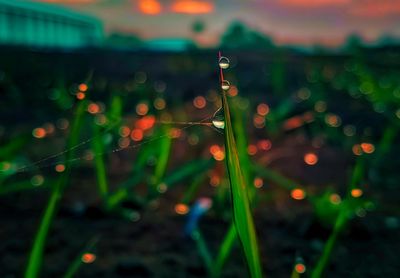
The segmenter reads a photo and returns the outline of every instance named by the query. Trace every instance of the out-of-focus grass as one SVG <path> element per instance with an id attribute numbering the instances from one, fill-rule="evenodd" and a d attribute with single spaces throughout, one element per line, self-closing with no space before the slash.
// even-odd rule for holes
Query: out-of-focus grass
<path id="1" fill-rule="evenodd" d="M 166 171 L 170 155 L 171 146 L 172 142 L 172 138 L 169 136 L 164 136 L 159 140 L 157 145 L 158 147 L 158 156 L 157 163 L 154 170 L 154 176 L 153 176 L 151 188 L 149 188 L 149 196 L 150 198 L 155 195 L 157 194 L 157 187 L 160 183 L 164 176 Z M 170 132 L 168 127 L 167 127 L 162 130 L 166 133 Z"/>
<path id="2" fill-rule="evenodd" d="M 226 161 L 231 187 L 233 210 L 233 217 L 238 235 L 241 242 L 251 277 L 262 277 L 262 271 L 260 261 L 257 239 L 256 233 L 250 207 L 248 190 L 245 179 L 242 173 L 240 162 L 238 155 L 238 150 L 234 136 L 229 105 L 226 95 L 223 92 L 222 97 L 222 106 L 224 110 L 225 126 L 224 134 L 225 142 Z"/>
<path id="3" fill-rule="evenodd" d="M 30 180 L 24 180 L 22 181 L 15 182 L 13 183 L 8 185 L 4 185 L 0 186 L 0 196 L 3 195 L 16 192 L 28 190 L 32 190 L 38 188 L 35 186 L 33 186 Z M 48 188 L 52 184 L 55 182 L 55 179 L 49 179 L 49 178 L 44 180 L 43 184 L 40 185 L 40 189 Z"/>
<path id="4" fill-rule="evenodd" d="M 209 275 L 212 275 L 212 262 L 213 260 L 209 250 L 207 246 L 206 240 L 204 238 L 201 232 L 197 229 L 196 230 L 192 232 L 191 236 L 195 242 L 200 255 L 203 260 Z"/>
<path id="5" fill-rule="evenodd" d="M 1 146 L 0 147 L 0 159 L 4 159 L 11 158 L 20 150 L 20 148 L 28 143 L 31 137 L 27 134 L 15 138 L 7 143 Z"/>
<path id="6" fill-rule="evenodd" d="M 192 200 L 193 201 L 196 194 L 205 179 L 206 179 L 207 175 L 206 176 L 207 172 L 206 171 L 202 171 L 193 178 L 193 180 L 188 188 L 185 192 L 182 198 L 181 203 L 188 205 Z"/>
<path id="7" fill-rule="evenodd" d="M 237 241 L 237 236 L 236 227 L 234 222 L 232 222 L 228 229 L 228 231 L 225 236 L 220 247 L 212 269 L 212 276 L 215 277 L 220 277 L 223 267 L 227 259 L 230 255 L 233 249 L 234 245 Z"/>
<path id="8" fill-rule="evenodd" d="M 180 167 L 178 167 L 172 170 L 167 174 L 165 176 L 161 183 L 162 184 L 166 186 L 168 188 L 177 183 L 201 171 L 204 171 L 210 168 L 215 163 L 214 160 L 210 159 L 198 159 L 191 161 Z"/>
<path id="9" fill-rule="evenodd" d="M 361 180 L 363 176 L 364 168 L 364 164 L 361 158 L 357 160 L 357 161 L 352 173 L 347 192 L 345 199 L 341 203 L 339 213 L 334 224 L 333 230 L 326 243 L 325 244 L 322 255 L 321 256 L 311 274 L 311 278 L 317 278 L 322 277 L 325 270 L 328 265 L 331 255 L 338 237 L 348 222 L 354 211 L 351 204 L 352 200 L 351 192 Z"/>
<path id="10" fill-rule="evenodd" d="M 104 150 L 103 137 L 101 133 L 101 127 L 97 125 L 93 125 L 93 131 L 94 137 L 92 143 L 95 154 L 94 160 L 95 158 L 95 169 L 98 187 L 99 192 L 101 197 L 102 197 L 103 201 L 107 203 L 107 200 L 109 188 L 107 180 L 106 168 L 104 160 Z"/>
<path id="11" fill-rule="evenodd" d="M 65 170 L 54 185 L 52 189 L 51 195 L 43 215 L 36 235 L 34 238 L 33 244 L 28 261 L 27 267 L 25 273 L 25 278 L 34 278 L 39 276 L 41 265 L 42 265 L 44 249 L 50 226 L 56 213 L 59 202 L 63 194 L 64 189 L 71 175 L 71 165 L 70 161 L 74 156 L 74 149 L 70 149 L 77 145 L 79 141 L 80 132 L 83 122 L 83 116 L 87 105 L 86 101 L 82 101 L 77 105 L 76 114 L 73 123 L 67 147 L 71 151 L 67 153 L 66 159 Z"/>

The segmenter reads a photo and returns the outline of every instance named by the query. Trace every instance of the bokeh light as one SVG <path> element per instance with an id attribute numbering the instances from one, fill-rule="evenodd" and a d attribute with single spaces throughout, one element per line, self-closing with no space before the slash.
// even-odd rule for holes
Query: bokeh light
<path id="1" fill-rule="evenodd" d="M 298 200 L 303 200 L 306 196 L 306 194 L 304 190 L 299 188 L 294 188 L 296 189 L 291 190 L 290 194 L 293 199 Z"/>
<path id="2" fill-rule="evenodd" d="M 311 153 L 306 153 L 304 156 L 304 162 L 308 165 L 313 165 L 317 164 L 318 160 L 318 156 L 314 153 L 310 152 Z"/>

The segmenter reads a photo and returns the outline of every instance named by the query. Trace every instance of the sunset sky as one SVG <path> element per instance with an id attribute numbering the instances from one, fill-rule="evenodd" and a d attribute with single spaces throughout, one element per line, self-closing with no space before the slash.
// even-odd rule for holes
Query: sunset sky
<path id="1" fill-rule="evenodd" d="M 164 37 L 183 37 L 192 38 L 191 25 L 195 20 L 202 19 L 205 24 L 205 31 L 196 37 L 196 40 L 204 45 L 212 45 L 218 43 L 220 36 L 231 21 L 237 19 L 256 29 L 271 35 L 279 43 L 297 43 L 310 44 L 319 43 L 327 45 L 335 45 L 341 43 L 346 35 L 356 32 L 371 41 L 384 34 L 388 34 L 400 37 L 400 0 L 35 0 L 67 6 L 75 10 L 87 13 L 102 19 L 108 32 L 115 30 L 134 33 L 146 39 Z"/>

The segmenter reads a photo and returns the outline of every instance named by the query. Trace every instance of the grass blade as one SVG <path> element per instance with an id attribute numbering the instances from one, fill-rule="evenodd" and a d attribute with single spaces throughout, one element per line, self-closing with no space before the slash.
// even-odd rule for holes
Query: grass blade
<path id="1" fill-rule="evenodd" d="M 25 278 L 34 278 L 38 277 L 43 259 L 44 248 L 51 223 L 56 213 L 57 207 L 62 195 L 64 188 L 66 185 L 70 176 L 71 170 L 71 165 L 67 162 L 74 156 L 74 151 L 72 151 L 67 154 L 66 162 L 66 168 L 54 186 L 51 195 L 44 213 L 38 230 L 34 240 L 25 274 Z M 86 102 L 82 101 L 78 106 L 77 111 L 71 131 L 68 145 L 68 149 L 78 144 L 82 121 L 82 117 L 86 107 Z"/>
<path id="2" fill-rule="evenodd" d="M 331 255 L 338 237 L 349 220 L 349 204 L 351 197 L 350 193 L 351 191 L 363 177 L 364 167 L 363 160 L 362 162 L 361 157 L 356 163 L 355 167 L 353 170 L 346 198 L 342 201 L 339 213 L 338 215 L 332 232 L 324 246 L 323 252 L 314 269 L 311 275 L 312 278 L 318 278 L 322 276 L 327 266 L 328 266 Z"/>
<path id="3" fill-rule="evenodd" d="M 237 239 L 237 234 L 236 229 L 234 224 L 233 222 L 230 226 L 228 231 L 222 243 L 218 254 L 212 269 L 212 277 L 220 277 L 222 269 L 227 259 L 231 253 L 234 245 Z"/>
<path id="4" fill-rule="evenodd" d="M 253 220 L 251 212 L 249 199 L 245 179 L 242 173 L 236 144 L 233 132 L 232 123 L 230 115 L 229 105 L 225 94 L 222 94 L 222 103 L 224 111 L 225 123 L 225 130 L 224 134 L 225 142 L 226 161 L 231 188 L 233 207 L 233 212 L 234 220 L 237 232 L 242 245 L 251 277 L 262 277 L 262 273 L 256 234 Z"/>

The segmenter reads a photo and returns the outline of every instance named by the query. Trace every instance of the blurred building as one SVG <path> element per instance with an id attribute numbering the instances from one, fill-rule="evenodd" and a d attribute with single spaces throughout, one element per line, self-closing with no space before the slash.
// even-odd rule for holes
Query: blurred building
<path id="1" fill-rule="evenodd" d="M 155 51 L 167 51 L 178 52 L 190 50 L 196 48 L 195 44 L 192 40 L 188 39 L 180 38 L 157 38 L 159 39 L 148 40 L 144 46 L 145 49 Z"/>
<path id="2" fill-rule="evenodd" d="M 104 38 L 102 22 L 96 18 L 81 14 L 56 5 L 28 1 L 14 0 L 0 0 L 0 44 L 5 45 L 16 45 L 37 47 L 50 48 L 77 48 L 97 46 L 101 45 Z"/>

